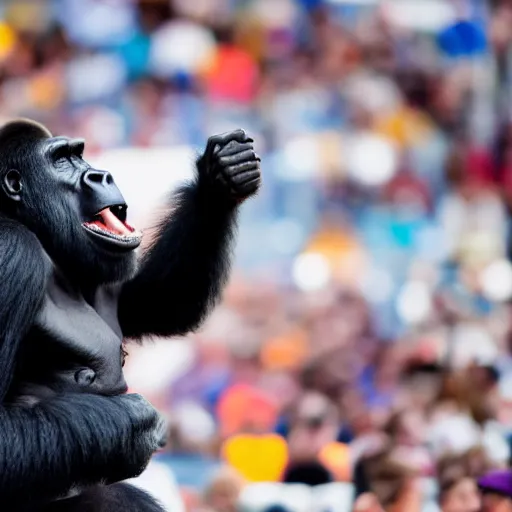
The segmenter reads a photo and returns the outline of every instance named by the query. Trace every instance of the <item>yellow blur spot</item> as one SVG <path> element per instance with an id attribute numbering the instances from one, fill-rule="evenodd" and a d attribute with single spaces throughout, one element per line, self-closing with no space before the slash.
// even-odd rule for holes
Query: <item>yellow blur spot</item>
<path id="1" fill-rule="evenodd" d="M 15 33 L 10 26 L 5 23 L 0 23 L 0 60 L 3 60 L 9 56 L 14 48 L 17 38 Z"/>
<path id="2" fill-rule="evenodd" d="M 288 449 L 286 441 L 279 435 L 271 434 L 261 436 L 249 435 L 239 435 L 232 437 L 225 442 L 222 450 L 224 458 L 228 464 L 234 468 L 247 480 L 253 482 L 274 482 L 279 481 L 288 461 Z"/>

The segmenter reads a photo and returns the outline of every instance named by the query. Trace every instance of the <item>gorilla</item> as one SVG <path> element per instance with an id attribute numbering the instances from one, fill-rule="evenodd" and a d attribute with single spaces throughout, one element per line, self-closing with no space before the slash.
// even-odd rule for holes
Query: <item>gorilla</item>
<path id="1" fill-rule="evenodd" d="M 0 129 L 0 371 L 3 376 L 0 382 L 0 505 L 16 511 L 158 511 L 162 508 L 142 491 L 121 482 L 142 473 L 153 453 L 165 444 L 165 424 L 154 408 L 139 395 L 128 393 L 123 374 L 125 340 L 140 341 L 145 335 L 162 336 L 183 335 L 198 328 L 219 299 L 229 273 L 231 248 L 239 206 L 260 189 L 260 158 L 254 153 L 253 142 L 242 129 L 209 138 L 203 155 L 197 161 L 195 179 L 180 188 L 171 201 L 172 207 L 151 244 L 138 261 L 135 250 L 141 242 L 141 233 L 127 223 L 127 205 L 109 172 L 95 169 L 83 159 L 84 140 L 53 136 L 43 125 L 23 119 L 9 122 Z"/>

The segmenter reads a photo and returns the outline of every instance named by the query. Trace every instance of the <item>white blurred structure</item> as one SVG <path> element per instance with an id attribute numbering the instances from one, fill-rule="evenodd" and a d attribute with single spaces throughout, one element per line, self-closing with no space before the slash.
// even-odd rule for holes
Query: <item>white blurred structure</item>
<path id="1" fill-rule="evenodd" d="M 165 200 L 173 190 L 185 181 L 192 178 L 196 154 L 192 148 L 187 146 L 180 146 L 169 148 L 125 148 L 108 150 L 89 158 L 91 164 L 100 169 L 107 170 L 112 173 L 128 205 L 128 219 L 139 228 L 146 228 L 156 214 L 158 208 L 165 207 Z"/>
<path id="2" fill-rule="evenodd" d="M 180 494 L 179 488 L 172 472 L 166 465 L 152 460 L 145 471 L 138 477 L 127 482 L 147 492 L 160 502 L 166 511 L 173 512 L 185 512 L 186 510 Z"/>
<path id="3" fill-rule="evenodd" d="M 243 491 L 239 503 L 241 512 L 263 512 L 267 507 L 279 505 L 292 512 L 322 512 L 326 510 L 333 512 L 351 512 L 355 494 L 355 490 L 353 485 L 349 483 L 334 483 L 312 487 L 300 484 L 262 483 L 249 485 Z"/>

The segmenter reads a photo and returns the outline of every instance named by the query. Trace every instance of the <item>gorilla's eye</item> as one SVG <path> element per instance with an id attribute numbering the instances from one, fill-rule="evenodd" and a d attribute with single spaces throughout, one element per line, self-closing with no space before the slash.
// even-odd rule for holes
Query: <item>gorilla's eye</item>
<path id="1" fill-rule="evenodd" d="M 63 146 L 55 149 L 52 153 L 52 157 L 55 162 L 56 162 L 69 159 L 71 156 L 71 154 L 69 146 Z"/>
<path id="2" fill-rule="evenodd" d="M 51 147 L 50 151 L 51 157 L 54 162 L 58 162 L 64 160 L 70 161 L 75 158 L 82 160 L 84 151 L 84 141 L 76 139 L 78 140 L 60 141 L 56 143 Z"/>

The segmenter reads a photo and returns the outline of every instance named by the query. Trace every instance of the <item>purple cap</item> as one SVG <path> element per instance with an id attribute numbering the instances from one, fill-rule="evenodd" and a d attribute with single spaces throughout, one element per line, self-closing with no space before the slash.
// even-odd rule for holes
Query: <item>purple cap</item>
<path id="1" fill-rule="evenodd" d="M 478 485 L 482 490 L 499 494 L 509 497 L 512 497 L 512 471 L 508 470 L 501 470 L 499 471 L 493 471 L 485 475 L 478 480 Z"/>

